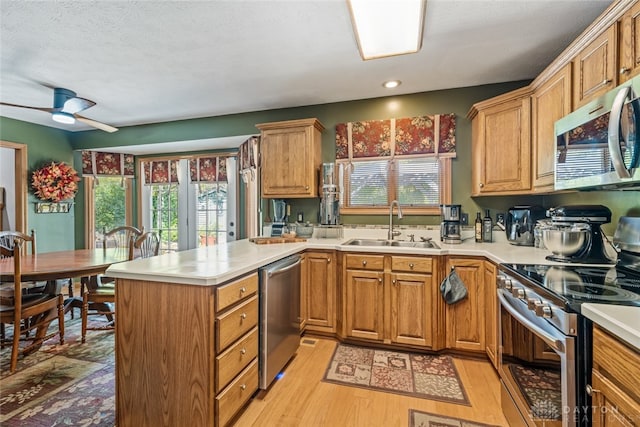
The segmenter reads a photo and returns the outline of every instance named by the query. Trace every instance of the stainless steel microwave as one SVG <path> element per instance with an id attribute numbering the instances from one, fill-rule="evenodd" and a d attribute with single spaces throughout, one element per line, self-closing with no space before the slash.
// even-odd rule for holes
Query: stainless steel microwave
<path id="1" fill-rule="evenodd" d="M 640 188 L 640 75 L 626 82 L 597 99 L 569 114 L 555 123 L 556 146 L 555 159 L 555 190 L 578 189 L 615 189 Z"/>

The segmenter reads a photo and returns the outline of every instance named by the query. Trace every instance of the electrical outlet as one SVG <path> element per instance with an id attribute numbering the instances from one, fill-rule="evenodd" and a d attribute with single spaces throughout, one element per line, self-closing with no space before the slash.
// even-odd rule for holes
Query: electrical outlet
<path id="1" fill-rule="evenodd" d="M 500 224 L 504 226 L 505 224 L 505 214 L 503 213 L 496 213 L 496 223 Z"/>
<path id="2" fill-rule="evenodd" d="M 465 226 L 469 224 L 469 220 L 468 213 L 462 213 L 461 216 L 461 225 Z"/>

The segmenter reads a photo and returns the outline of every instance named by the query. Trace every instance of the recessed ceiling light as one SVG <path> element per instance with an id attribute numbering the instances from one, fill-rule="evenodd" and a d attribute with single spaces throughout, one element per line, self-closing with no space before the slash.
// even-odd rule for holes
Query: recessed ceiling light
<path id="1" fill-rule="evenodd" d="M 367 0 L 347 0 L 354 30 L 361 56 L 365 60 L 418 52 L 421 46 L 425 6 L 425 0 L 379 0 L 375 1 Z"/>
<path id="2" fill-rule="evenodd" d="M 383 87 L 387 88 L 389 89 L 398 87 L 401 83 L 401 81 L 397 80 L 391 80 L 383 83 Z"/>

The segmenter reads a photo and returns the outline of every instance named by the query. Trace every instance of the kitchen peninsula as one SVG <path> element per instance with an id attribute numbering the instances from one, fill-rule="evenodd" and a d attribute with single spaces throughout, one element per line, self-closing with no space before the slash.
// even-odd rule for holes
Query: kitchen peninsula
<path id="1" fill-rule="evenodd" d="M 307 252 L 332 254 L 338 261 L 335 296 L 338 301 L 342 299 L 340 261 L 348 254 L 397 256 L 403 258 L 430 258 L 435 259 L 432 284 L 439 284 L 444 275 L 445 259 L 466 260 L 487 265 L 505 262 L 551 264 L 544 259 L 548 251 L 527 247 L 513 246 L 505 242 L 486 244 L 469 241 L 456 245 L 439 244 L 441 249 L 397 247 L 373 248 L 342 245 L 347 239 L 310 239 L 306 242 L 265 245 L 257 245 L 244 240 L 222 245 L 169 254 L 115 265 L 108 270 L 109 275 L 117 278 L 116 381 L 117 426 L 158 425 L 177 425 L 188 419 L 193 426 L 226 426 L 252 396 L 257 388 L 257 269 L 292 254 Z M 480 298 L 485 302 L 494 298 L 495 275 L 487 281 Z M 443 314 L 445 307 L 440 297 L 432 301 L 436 311 Z M 482 305 L 482 317 L 496 309 L 488 303 Z M 487 330 L 486 347 L 496 338 Z M 439 337 L 441 344 L 434 349 L 445 348 L 443 337 Z M 340 302 L 337 317 L 341 316 L 344 308 Z M 484 352 L 485 342 L 484 332 L 480 341 Z M 342 330 L 337 328 L 337 338 L 342 339 Z"/>

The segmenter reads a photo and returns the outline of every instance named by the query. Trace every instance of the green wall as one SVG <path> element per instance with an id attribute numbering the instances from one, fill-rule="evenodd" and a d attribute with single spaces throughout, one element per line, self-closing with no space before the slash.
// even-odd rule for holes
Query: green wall
<path id="1" fill-rule="evenodd" d="M 49 127 L 24 122 L 3 117 L 0 117 L 0 139 L 4 141 L 26 144 L 28 156 L 28 171 L 30 172 L 44 163 L 53 160 L 57 162 L 63 161 L 68 164 L 74 165 L 71 143 L 68 138 L 69 132 L 64 131 Z M 37 252 L 44 252 L 76 248 L 74 237 L 74 225 L 77 212 L 42 214 L 35 214 L 35 203 L 38 199 L 29 190 L 27 204 L 27 225 L 29 230 L 33 228 L 36 232 Z"/>
<path id="2" fill-rule="evenodd" d="M 471 123 L 465 116 L 474 103 L 524 86 L 528 81 L 514 82 L 336 103 L 229 115 L 127 127 L 112 134 L 96 130 L 72 133 L 0 117 L 2 128 L 0 135 L 3 140 L 26 143 L 29 147 L 29 167 L 43 159 L 74 161 L 75 169 L 80 169 L 80 156 L 75 150 L 180 141 L 184 141 L 183 153 L 190 150 L 188 140 L 255 134 L 259 134 L 254 124 L 261 123 L 315 117 L 319 119 L 326 128 L 322 135 L 322 155 L 325 162 L 334 161 L 335 125 L 342 122 L 407 117 L 419 115 L 454 112 L 457 117 L 457 156 L 453 161 L 453 203 L 461 204 L 463 212 L 467 212 L 472 222 L 476 212 L 490 209 L 493 218 L 497 212 L 504 212 L 511 206 L 519 204 L 537 204 L 547 207 L 563 204 L 604 204 L 613 210 L 612 224 L 604 228 L 607 233 L 612 233 L 618 218 L 623 215 L 640 215 L 640 197 L 637 191 L 622 192 L 610 191 L 567 193 L 543 196 L 471 197 Z M 73 245 L 75 235 L 75 247 L 82 247 L 84 223 L 83 212 L 84 202 L 81 190 L 75 200 L 75 214 L 34 214 L 32 203 L 29 218 L 29 225 L 55 229 L 52 240 L 47 235 L 39 240 L 38 246 L 45 248 L 58 247 L 60 241 L 66 246 Z M 302 210 L 306 220 L 317 221 L 319 199 L 290 199 L 292 215 Z M 389 220 L 387 215 L 362 216 L 352 215 L 342 217 L 344 224 L 384 224 Z M 398 224 L 439 224 L 439 216 L 405 216 Z M 35 201 L 30 195 L 30 202 Z"/>

